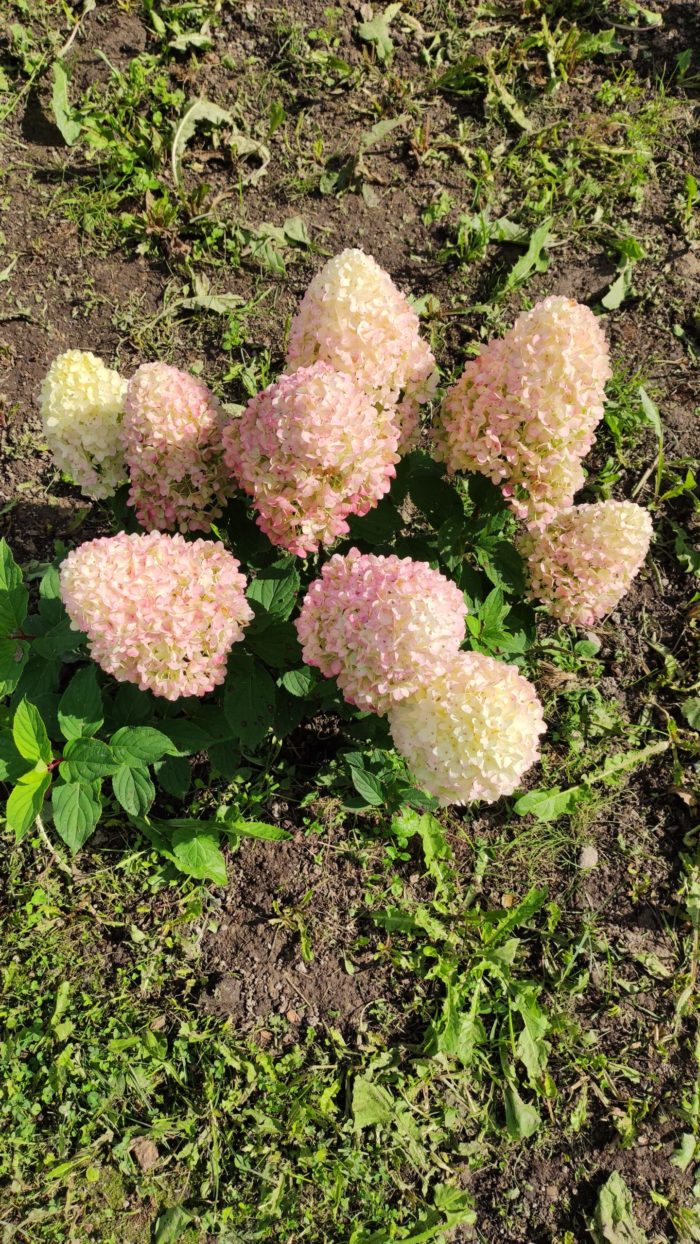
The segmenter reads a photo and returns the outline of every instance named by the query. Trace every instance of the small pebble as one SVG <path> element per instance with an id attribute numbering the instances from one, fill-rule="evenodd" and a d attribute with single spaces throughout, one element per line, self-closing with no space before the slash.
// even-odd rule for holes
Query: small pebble
<path id="1" fill-rule="evenodd" d="M 591 870 L 597 866 L 599 857 L 598 852 L 595 846 L 588 844 L 581 849 L 578 863 L 580 868 L 584 870 Z"/>

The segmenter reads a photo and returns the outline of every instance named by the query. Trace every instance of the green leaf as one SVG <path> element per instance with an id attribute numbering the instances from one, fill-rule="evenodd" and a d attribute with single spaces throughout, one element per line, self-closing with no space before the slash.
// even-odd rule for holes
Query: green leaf
<path id="1" fill-rule="evenodd" d="M 64 759 L 60 766 L 60 774 L 66 782 L 91 782 L 103 777 L 113 775 L 119 767 L 119 762 L 108 745 L 100 740 L 89 737 L 74 739 L 68 742 L 64 750 Z"/>
<path id="2" fill-rule="evenodd" d="M 185 719 L 176 719 L 159 722 L 159 728 L 171 741 L 179 756 L 186 756 L 201 752 L 206 751 L 212 740 L 212 737 L 207 730 L 195 722 Z"/>
<path id="3" fill-rule="evenodd" d="M 0 538 L 0 636 L 7 636 L 20 629 L 26 617 L 29 595 L 23 584 L 22 572 L 14 559 L 5 538 Z"/>
<path id="4" fill-rule="evenodd" d="M 194 134 L 197 126 L 201 121 L 216 127 L 225 125 L 235 129 L 235 120 L 231 113 L 217 105 L 205 100 L 201 99 L 193 102 L 183 115 L 178 125 L 174 135 L 171 153 L 171 165 L 173 180 L 176 186 L 180 184 L 181 172 L 181 162 L 187 144 Z"/>
<path id="5" fill-rule="evenodd" d="M 680 708 L 683 716 L 693 730 L 700 731 L 700 697 L 692 697 L 684 701 Z"/>
<path id="6" fill-rule="evenodd" d="M 49 661 L 62 656 L 67 652 L 77 651 L 86 642 L 86 636 L 72 627 L 70 621 L 66 618 L 50 628 L 34 641 L 33 649 L 36 654 Z"/>
<path id="7" fill-rule="evenodd" d="M 541 1118 L 536 1108 L 522 1099 L 514 1083 L 512 1083 L 505 1089 L 504 1098 L 507 1130 L 510 1137 L 515 1140 L 526 1139 L 533 1135 L 538 1129 L 541 1123 Z"/>
<path id="8" fill-rule="evenodd" d="M 193 1220 L 192 1215 L 180 1206 L 174 1206 L 164 1212 L 157 1220 L 152 1244 L 178 1244 L 182 1240 L 187 1229 Z"/>
<path id="9" fill-rule="evenodd" d="M 129 764 L 122 764 L 112 776 L 112 782 L 114 794 L 118 801 L 128 814 L 134 816 L 142 816 L 146 814 L 151 806 L 155 797 L 155 788 L 150 778 L 147 768 Z"/>
<path id="10" fill-rule="evenodd" d="M 392 501 L 388 498 L 384 498 L 379 504 L 362 517 L 352 516 L 348 520 L 349 529 L 348 540 L 353 543 L 365 543 L 371 546 L 387 544 L 404 528 L 404 521 Z"/>
<path id="11" fill-rule="evenodd" d="M 274 720 L 275 698 L 275 683 L 266 669 L 246 654 L 233 654 L 229 661 L 224 700 L 224 711 L 226 719 L 235 737 L 245 748 L 255 748 L 266 735 Z"/>
<path id="12" fill-rule="evenodd" d="M 608 310 L 618 309 L 632 289 L 632 265 L 628 260 L 622 267 L 616 278 L 611 284 L 608 290 L 601 300 L 601 305 Z"/>
<path id="13" fill-rule="evenodd" d="M 285 565 L 274 565 L 258 572 L 248 589 L 247 594 L 248 599 L 257 603 L 268 613 L 283 620 L 288 619 L 294 608 L 300 585 L 300 578 L 295 566 Z"/>
<path id="14" fill-rule="evenodd" d="M 583 787 L 578 786 L 561 791 L 557 786 L 546 790 L 537 790 L 529 792 L 518 799 L 514 805 L 515 812 L 521 816 L 532 814 L 541 822 L 545 823 L 553 821 L 564 815 L 568 815 L 573 811 L 585 792 Z"/>
<path id="15" fill-rule="evenodd" d="M 292 622 L 261 611 L 256 616 L 246 631 L 246 645 L 256 656 L 274 668 L 283 668 L 299 664 L 303 658 L 295 627 Z"/>
<path id="16" fill-rule="evenodd" d="M 509 273 L 500 291 L 501 294 L 512 291 L 522 285 L 533 273 L 546 271 L 548 264 L 547 255 L 543 254 L 550 238 L 552 219 L 548 218 L 532 233 L 528 247 L 525 253 L 515 264 Z"/>
<path id="17" fill-rule="evenodd" d="M 55 787 L 52 796 L 52 805 L 56 831 L 74 855 L 81 848 L 94 831 L 102 810 L 102 805 L 98 790 L 92 782 L 78 781 L 68 781 Z"/>
<path id="18" fill-rule="evenodd" d="M 412 475 L 409 482 L 409 494 L 414 504 L 434 528 L 438 529 L 448 520 L 462 521 L 464 517 L 464 507 L 461 499 L 454 486 L 443 479 L 435 478 L 431 473 L 418 471 Z"/>
<path id="19" fill-rule="evenodd" d="M 10 794 L 6 807 L 6 819 L 8 828 L 15 831 L 17 842 L 21 840 L 29 830 L 41 811 L 45 794 L 51 783 L 51 776 L 45 769 L 41 770 L 35 769 L 21 776 Z"/>
<path id="20" fill-rule="evenodd" d="M 125 765 L 129 765 L 139 768 L 155 762 L 167 754 L 176 754 L 177 749 L 165 733 L 150 726 L 121 727 L 111 738 L 110 745 L 118 762 Z"/>
<path id="21" fill-rule="evenodd" d="M 34 766 L 20 755 L 14 742 L 11 731 L 3 728 L 0 732 L 0 781 L 14 783 Z"/>
<path id="22" fill-rule="evenodd" d="M 593 1221 L 588 1225 L 595 1244 L 647 1244 L 647 1237 L 634 1220 L 632 1196 L 622 1176 L 617 1171 L 613 1173 L 599 1191 Z"/>
<path id="23" fill-rule="evenodd" d="M 380 779 L 374 774 L 368 770 L 354 765 L 349 765 L 350 775 L 354 788 L 366 803 L 376 807 L 383 804 L 385 800 L 384 790 Z"/>
<path id="24" fill-rule="evenodd" d="M 389 31 L 390 24 L 401 8 L 401 3 L 391 3 L 386 9 L 371 20 L 360 23 L 357 27 L 357 33 L 360 39 L 372 46 L 379 62 L 383 64 L 391 60 L 394 52 L 394 46 Z"/>
<path id="25" fill-rule="evenodd" d="M 660 415 L 658 408 L 649 396 L 643 386 L 640 386 L 638 391 L 641 405 L 644 416 L 652 426 L 656 434 L 658 442 L 663 443 L 663 428 Z"/>
<path id="26" fill-rule="evenodd" d="M 210 880 L 221 886 L 225 886 L 228 880 L 225 861 L 219 845 L 219 836 L 210 832 L 198 832 L 194 827 L 199 823 L 191 822 L 174 830 L 172 837 L 172 850 L 179 868 L 188 875 L 201 880 Z"/>
<path id="27" fill-rule="evenodd" d="M 313 690 L 319 680 L 318 672 L 308 666 L 302 666 L 301 668 L 287 671 L 281 677 L 282 686 L 293 696 L 303 698 L 307 697 Z"/>
<path id="28" fill-rule="evenodd" d="M 95 735 L 105 720 L 102 699 L 97 679 L 97 667 L 92 664 L 80 669 L 76 672 L 61 698 L 58 708 L 58 719 L 61 732 L 66 740 Z"/>
<path id="29" fill-rule="evenodd" d="M 383 1087 L 374 1083 L 364 1076 L 356 1076 L 353 1084 L 352 1109 L 355 1131 L 359 1132 L 367 1127 L 375 1125 L 383 1126 L 389 1123 L 394 1119 L 395 1111 L 395 1103 L 391 1094 Z"/>
<path id="30" fill-rule="evenodd" d="M 272 825 L 264 822 L 235 820 L 227 821 L 224 824 L 227 832 L 231 832 L 238 836 L 247 837 L 269 841 L 280 841 L 290 839 L 292 835 L 280 826 Z"/>
<path id="31" fill-rule="evenodd" d="M 27 662 L 29 651 L 29 644 L 23 641 L 7 638 L 0 638 L 0 697 L 9 695 L 13 692 L 19 681 Z"/>
<path id="32" fill-rule="evenodd" d="M 536 986 L 532 985 L 522 985 L 518 989 L 513 1001 L 513 1009 L 518 1012 L 523 1022 L 523 1026 L 516 1043 L 516 1056 L 525 1064 L 531 1084 L 535 1087 L 541 1082 L 547 1063 L 550 1046 L 545 1037 L 550 1027 L 549 1023 L 538 1002 Z"/>
<path id="33" fill-rule="evenodd" d="M 157 777 L 159 785 L 169 794 L 178 799 L 183 799 L 187 793 L 191 784 L 192 772 L 190 764 L 185 756 L 168 756 L 154 764 L 154 771 Z"/>
<path id="34" fill-rule="evenodd" d="M 415 835 L 420 836 L 427 871 L 433 877 L 440 887 L 444 887 L 447 880 L 445 862 L 451 858 L 452 852 L 446 840 L 444 830 L 437 818 L 429 813 L 421 814 L 411 809 L 405 808 L 392 822 L 392 830 L 402 836 L 409 837 Z"/>
<path id="35" fill-rule="evenodd" d="M 52 751 L 44 723 L 36 707 L 24 697 L 17 707 L 13 718 L 12 731 L 15 745 L 21 756 L 28 760 L 35 762 L 41 761 L 48 765 L 52 759 Z"/>
<path id="36" fill-rule="evenodd" d="M 70 146 L 75 143 L 81 132 L 81 125 L 73 119 L 68 97 L 68 78 L 65 68 L 59 60 L 53 63 L 53 77 L 54 81 L 51 102 L 52 111 L 57 126 L 66 144 Z"/>

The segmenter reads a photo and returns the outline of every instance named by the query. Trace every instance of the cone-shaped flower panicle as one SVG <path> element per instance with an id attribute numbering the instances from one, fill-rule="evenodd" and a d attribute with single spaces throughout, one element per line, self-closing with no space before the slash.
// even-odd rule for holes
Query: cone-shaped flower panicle
<path id="1" fill-rule="evenodd" d="M 130 381 L 126 395 L 123 438 L 131 482 L 129 501 L 134 507 L 140 524 L 148 530 L 209 531 L 213 520 L 221 516 L 222 504 L 234 488 L 224 464 L 221 436 L 224 419 L 218 401 L 202 381 L 168 364 L 156 362 L 141 365 Z"/>
<path id="2" fill-rule="evenodd" d="M 241 417 L 229 424 L 224 431 L 226 463 L 244 490 L 253 498 L 258 524 L 272 542 L 299 556 L 315 551 L 321 543 L 329 544 L 348 531 L 347 516 L 366 514 L 388 490 L 396 471 L 398 432 L 389 412 L 378 411 L 352 377 L 321 362 L 284 376 L 251 399 Z"/>
<path id="3" fill-rule="evenodd" d="M 406 759 L 417 785 L 438 799 L 441 805 L 464 804 L 477 800 L 491 802 L 514 791 L 526 771 L 539 756 L 539 737 L 545 729 L 541 705 L 533 686 L 512 666 L 476 652 L 459 652 L 444 673 L 411 696 L 394 704 L 389 711 L 389 724 L 396 748 Z"/>
<path id="4" fill-rule="evenodd" d="M 291 326 L 287 358 L 289 371 L 321 360 L 350 375 L 362 385 L 374 402 L 385 408 L 395 408 L 395 416 L 400 427 L 400 452 L 404 452 L 417 442 L 420 408 L 433 397 L 437 382 L 435 359 L 428 345 L 421 337 L 418 317 L 403 294 L 375 260 L 358 249 L 347 249 L 327 262 L 312 280 Z"/>
<path id="5" fill-rule="evenodd" d="M 224 681 L 228 654 L 233 644 L 240 640 L 253 612 L 245 597 L 246 579 L 239 571 L 239 562 L 218 543 L 201 539 L 186 542 L 182 536 L 153 533 L 146 535 L 120 534 L 87 542 L 69 554 L 60 569 L 61 595 L 74 628 L 87 632 L 92 658 L 119 681 L 130 682 L 172 701 L 182 696 L 202 696 Z"/>
<path id="6" fill-rule="evenodd" d="M 101 499 L 111 496 L 127 477 L 121 440 L 120 422 L 123 415 L 127 381 L 90 352 L 71 349 L 55 358 L 42 384 L 40 402 L 44 436 L 56 466 L 68 475 L 90 498 Z"/>
<path id="7" fill-rule="evenodd" d="M 545 603 L 550 614 L 565 623 L 590 626 L 611 612 L 629 589 L 647 554 L 652 534 L 651 518 L 646 510 L 631 501 L 607 501 L 572 507 L 563 511 L 542 531 L 529 531 L 520 540 L 520 550 L 526 559 L 531 596 Z"/>
<path id="8" fill-rule="evenodd" d="M 559 510 L 571 504 L 584 479 L 581 461 L 593 444 L 595 427 L 603 415 L 604 387 L 610 375 L 607 341 L 591 310 L 566 297 L 552 295 L 521 316 L 503 338 L 490 341 L 476 358 L 468 362 L 459 381 L 446 393 L 436 434 L 436 452 L 452 471 L 480 472 L 500 486 L 516 514 L 529 524 L 544 525 Z"/>
<path id="9" fill-rule="evenodd" d="M 326 677 L 335 676 L 346 700 L 362 709 L 382 713 L 443 672 L 454 658 L 464 637 L 465 600 L 457 586 L 428 564 L 394 556 L 364 555 L 354 548 L 345 556 L 336 554 L 324 565 L 320 577 L 309 586 L 296 626 L 306 663 L 319 668 Z"/>

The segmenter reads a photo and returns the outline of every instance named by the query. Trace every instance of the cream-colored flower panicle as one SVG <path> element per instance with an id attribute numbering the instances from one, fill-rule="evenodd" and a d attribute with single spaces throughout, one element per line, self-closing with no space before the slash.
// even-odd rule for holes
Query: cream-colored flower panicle
<path id="1" fill-rule="evenodd" d="M 86 495 L 98 500 L 110 497 L 127 478 L 121 439 L 121 427 L 127 382 L 118 372 L 109 368 L 92 352 L 72 349 L 55 358 L 42 384 L 40 402 L 44 436 L 56 466 L 73 480 Z"/>
<path id="2" fill-rule="evenodd" d="M 443 674 L 411 696 L 394 704 L 389 711 L 390 730 L 397 750 L 403 754 L 418 786 L 437 798 L 441 805 L 464 804 L 477 800 L 491 802 L 514 791 L 539 754 L 539 737 L 545 730 L 542 708 L 533 685 L 512 666 L 476 652 L 459 652 Z"/>
<path id="3" fill-rule="evenodd" d="M 239 562 L 218 543 L 201 538 L 187 543 L 181 534 L 121 534 L 88 541 L 69 554 L 60 567 L 61 595 L 74 628 L 87 632 L 92 658 L 110 675 L 172 701 L 183 696 L 202 696 L 224 681 L 228 655 L 232 645 L 240 640 L 254 613 L 245 597 L 246 579 L 239 571 Z"/>
<path id="4" fill-rule="evenodd" d="M 461 377 L 445 396 L 435 438 L 436 455 L 446 462 L 450 471 L 480 472 L 498 484 L 516 514 L 530 525 L 544 526 L 559 510 L 569 505 L 585 480 L 581 463 L 594 441 L 594 430 L 603 415 L 604 387 L 611 374 L 605 337 L 591 310 L 566 297 L 551 296 L 520 316 L 502 339 L 492 339 L 466 367 Z"/>
<path id="5" fill-rule="evenodd" d="M 608 501 L 577 506 L 562 511 L 543 531 L 527 533 L 520 541 L 520 550 L 526 559 L 532 597 L 545 603 L 550 614 L 565 623 L 590 626 L 611 612 L 627 592 L 646 557 L 652 534 L 651 518 L 646 510 L 631 501 Z"/>
<path id="6" fill-rule="evenodd" d="M 223 460 L 222 432 L 224 417 L 216 398 L 201 380 L 168 364 L 155 362 L 140 366 L 130 381 L 126 395 L 123 437 L 131 484 L 129 503 L 134 506 L 140 524 L 148 530 L 210 531 L 212 522 L 221 516 L 223 504 L 234 489 Z"/>
<path id="7" fill-rule="evenodd" d="M 296 625 L 305 661 L 328 677 L 335 676 L 346 700 L 362 709 L 382 713 L 442 672 L 458 652 L 464 636 L 466 605 L 460 588 L 427 563 L 394 556 L 363 555 L 353 547 L 346 556 L 336 554 L 324 565 L 320 577 L 309 586 Z"/>
<path id="8" fill-rule="evenodd" d="M 372 257 L 357 249 L 347 249 L 326 263 L 311 282 L 291 326 L 287 357 L 288 371 L 320 360 L 349 375 L 364 388 L 371 400 L 386 409 L 394 409 L 400 432 L 399 451 L 403 453 L 417 442 L 421 407 L 433 397 L 437 382 L 435 359 L 427 343 L 421 338 L 419 320 L 405 296 Z"/>

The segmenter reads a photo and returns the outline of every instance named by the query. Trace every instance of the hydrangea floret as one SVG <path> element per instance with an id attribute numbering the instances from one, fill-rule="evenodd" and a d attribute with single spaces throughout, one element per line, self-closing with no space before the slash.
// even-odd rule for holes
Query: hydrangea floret
<path id="1" fill-rule="evenodd" d="M 475 359 L 468 362 L 460 379 L 445 395 L 435 439 L 436 455 L 446 462 L 450 471 L 478 471 L 497 483 L 517 515 L 529 524 L 543 526 L 561 509 L 569 505 L 585 479 L 581 463 L 594 441 L 594 430 L 603 415 L 604 387 L 610 376 L 608 348 L 604 335 L 591 309 L 563 296 L 550 296 L 519 317 L 502 339 L 492 339 Z"/>
<path id="2" fill-rule="evenodd" d="M 380 407 L 393 409 L 400 428 L 400 453 L 416 444 L 421 407 L 433 397 L 437 383 L 435 359 L 427 343 L 421 338 L 419 320 L 405 296 L 372 257 L 357 249 L 347 249 L 326 263 L 311 281 L 291 326 L 287 355 L 288 369 L 293 370 L 320 360 L 353 377 Z"/>
<path id="3" fill-rule="evenodd" d="M 389 412 L 378 411 L 352 377 L 320 362 L 280 378 L 250 400 L 240 419 L 232 421 L 224 431 L 225 461 L 243 489 L 253 498 L 258 524 L 273 543 L 301 557 L 347 533 L 349 515 L 365 515 L 389 489 L 398 459 L 398 432 Z"/>
<path id="4" fill-rule="evenodd" d="M 123 414 L 127 381 L 116 371 L 107 367 L 96 355 L 88 351 L 72 349 L 56 357 L 43 381 L 40 396 L 40 408 L 45 439 L 57 467 L 64 472 L 90 497 L 100 500 L 111 496 L 126 479 L 120 424 Z"/>
<path id="5" fill-rule="evenodd" d="M 652 534 L 650 513 L 633 502 L 608 500 L 602 502 L 579 505 L 563 511 L 542 531 L 525 533 L 520 542 L 520 549 L 526 560 L 531 596 L 544 602 L 550 614 L 565 623 L 589 627 L 611 612 L 629 589 L 647 554 Z"/>
<path id="6" fill-rule="evenodd" d="M 460 588 L 426 563 L 400 557 L 362 554 L 355 547 L 346 556 L 335 554 L 323 567 L 320 577 L 309 586 L 296 625 L 305 661 L 329 677 L 335 676 L 346 700 L 361 709 L 382 713 L 443 672 L 457 653 L 464 636 L 466 605 Z"/>
<path id="7" fill-rule="evenodd" d="M 534 687 L 515 667 L 475 652 L 459 652 L 444 673 L 411 696 L 394 704 L 389 711 L 389 724 L 396 748 L 403 754 L 418 785 L 445 806 L 481 800 L 491 802 L 514 791 L 539 754 L 539 737 L 545 730 L 542 709 Z"/>
<path id="8" fill-rule="evenodd" d="M 119 682 L 129 682 L 171 701 L 183 696 L 202 696 L 224 681 L 228 654 L 233 644 L 240 640 L 254 614 L 245 597 L 246 579 L 239 571 L 239 562 L 218 543 L 202 539 L 186 542 L 182 535 L 154 533 L 137 535 L 123 533 L 86 542 L 67 556 L 60 569 L 61 595 L 74 628 L 87 633 L 93 659 Z"/>
<path id="9" fill-rule="evenodd" d="M 212 521 L 221 516 L 222 504 L 234 489 L 223 461 L 222 432 L 224 417 L 216 398 L 201 380 L 168 364 L 156 362 L 141 365 L 128 384 L 122 429 L 125 452 L 131 483 L 129 503 L 134 506 L 139 523 L 148 530 L 210 531 Z"/>

